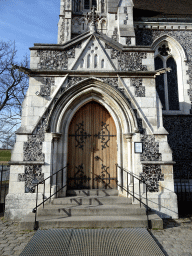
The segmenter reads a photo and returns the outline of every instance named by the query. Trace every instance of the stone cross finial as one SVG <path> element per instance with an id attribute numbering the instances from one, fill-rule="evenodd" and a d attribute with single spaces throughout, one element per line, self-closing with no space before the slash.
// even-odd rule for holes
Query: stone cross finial
<path id="1" fill-rule="evenodd" d="M 92 22 L 95 26 L 96 21 L 96 17 L 97 19 L 96 14 L 96 7 L 94 6 L 93 5 L 91 13 L 92 17 Z"/>
<path id="2" fill-rule="evenodd" d="M 90 31 L 92 32 L 96 32 L 97 28 L 96 27 L 96 18 L 97 20 L 96 8 L 97 7 L 93 6 L 91 12 L 89 13 L 91 21 L 93 22 L 91 22 Z"/>

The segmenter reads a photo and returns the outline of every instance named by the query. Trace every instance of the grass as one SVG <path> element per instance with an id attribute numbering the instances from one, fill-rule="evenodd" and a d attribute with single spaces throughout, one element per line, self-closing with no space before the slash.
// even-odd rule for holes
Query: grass
<path id="1" fill-rule="evenodd" d="M 7 162 L 11 160 L 11 150 L 0 150 L 0 163 L 3 162 Z"/>
<path id="2" fill-rule="evenodd" d="M 9 180 L 5 181 L 2 181 L 2 184 L 9 184 Z M 1 184 L 1 180 L 0 182 Z"/>

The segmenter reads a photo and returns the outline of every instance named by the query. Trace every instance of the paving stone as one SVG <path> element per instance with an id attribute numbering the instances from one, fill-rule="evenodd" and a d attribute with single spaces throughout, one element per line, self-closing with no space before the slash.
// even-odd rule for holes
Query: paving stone
<path id="1" fill-rule="evenodd" d="M 24 248 L 22 247 L 18 246 L 14 248 L 13 251 L 18 251 Z"/>
<path id="2" fill-rule="evenodd" d="M 11 256 L 13 255 L 13 251 L 7 251 L 2 254 L 2 255 Z"/>
<path id="3" fill-rule="evenodd" d="M 192 218 L 186 219 L 180 219 L 175 221 L 171 220 L 164 220 L 164 230 L 161 231 L 157 230 L 153 230 L 151 231 L 154 237 L 157 239 L 169 256 L 192 256 Z M 3 255 L 19 255 L 35 233 L 34 231 L 32 232 L 18 231 L 18 223 L 10 222 L 3 223 L 0 219 L 0 256 Z"/>
<path id="4" fill-rule="evenodd" d="M 8 246 L 10 247 L 6 247 L 5 246 L 4 251 L 8 251 L 13 250 L 14 246 Z"/>
<path id="5" fill-rule="evenodd" d="M 179 256 L 188 255 L 185 253 L 191 253 L 192 251 L 191 240 L 192 242 L 192 218 L 187 218 L 189 219 L 180 219 L 175 221 L 171 220 L 165 220 L 164 222 L 165 228 L 164 230 L 160 232 L 153 230 L 152 231 L 153 234 L 156 238 L 162 245 L 164 249 L 168 254 L 170 256 Z"/>

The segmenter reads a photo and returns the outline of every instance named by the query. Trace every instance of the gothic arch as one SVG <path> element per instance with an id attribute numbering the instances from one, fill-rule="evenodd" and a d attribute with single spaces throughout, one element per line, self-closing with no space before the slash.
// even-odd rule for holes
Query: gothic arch
<path id="1" fill-rule="evenodd" d="M 63 122 L 67 115 L 67 120 L 69 120 L 69 112 L 71 113 L 73 109 L 80 108 L 84 104 L 89 101 L 90 98 L 93 98 L 106 108 L 116 121 L 120 124 L 123 134 L 132 133 L 138 130 L 136 118 L 132 108 L 124 97 L 121 92 L 120 92 L 114 87 L 108 84 L 106 84 L 99 80 L 91 78 L 78 83 L 72 87 L 67 90 L 58 100 L 53 110 L 49 119 L 49 126 L 51 132 L 61 133 L 63 128 L 62 124 Z"/>
<path id="2" fill-rule="evenodd" d="M 170 36 L 165 34 L 165 35 L 162 36 L 158 38 L 153 42 L 152 47 L 153 50 L 156 50 L 158 46 L 159 45 L 164 41 L 165 41 L 169 42 L 173 49 L 175 49 L 177 51 L 178 57 L 183 58 L 181 59 L 186 62 L 187 61 L 187 57 L 185 52 L 183 48 L 177 40 Z M 174 52 L 174 57 L 177 57 L 177 56 Z"/>
<path id="3" fill-rule="evenodd" d="M 100 30 L 103 31 L 101 30 L 106 30 L 107 28 L 107 19 L 106 18 L 102 18 L 99 22 L 98 25 Z M 105 27 L 104 29 L 104 25 L 105 23 Z"/>
<path id="4" fill-rule="evenodd" d="M 79 24 L 80 24 L 83 31 L 87 31 L 87 25 L 88 23 L 86 18 L 83 17 L 79 19 Z"/>
<path id="5" fill-rule="evenodd" d="M 124 140 L 124 136 L 131 135 L 138 130 L 136 117 L 133 110 L 127 101 L 122 94 L 114 87 L 108 84 L 103 83 L 101 80 L 92 78 L 83 81 L 68 89 L 58 100 L 51 114 L 49 122 L 50 132 L 62 135 L 57 145 L 57 146 L 62 154 L 62 165 L 59 167 L 61 168 L 67 164 L 67 158 L 68 132 L 69 126 L 72 119 L 75 114 L 81 107 L 90 102 L 94 101 L 98 103 L 104 107 L 109 113 L 113 119 L 116 127 L 117 133 L 117 142 L 118 146 L 117 157 L 117 162 L 120 166 L 123 164 L 124 152 L 126 152 L 128 146 L 127 141 Z M 131 163 L 131 154 L 129 160 Z"/>
<path id="6" fill-rule="evenodd" d="M 185 62 L 187 61 L 187 57 L 185 52 L 183 48 L 177 40 L 172 37 L 168 35 L 164 35 L 154 41 L 152 45 L 152 49 L 155 50 L 155 54 L 154 57 L 161 57 L 158 51 L 159 48 L 164 42 L 168 44 L 168 45 L 171 49 L 170 56 L 173 57 L 177 65 L 177 71 L 178 89 L 178 93 L 180 109 L 182 112 L 182 102 L 184 102 L 184 76 L 186 75 L 186 71 L 187 71 Z"/>

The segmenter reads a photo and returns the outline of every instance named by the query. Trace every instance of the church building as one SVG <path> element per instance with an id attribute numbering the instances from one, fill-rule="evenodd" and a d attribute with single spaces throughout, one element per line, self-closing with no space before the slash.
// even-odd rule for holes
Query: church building
<path id="1" fill-rule="evenodd" d="M 178 218 L 177 196 L 174 190 L 174 183 L 182 177 L 192 178 L 191 166 L 192 152 L 191 124 L 192 100 L 192 4 L 183 0 L 117 0 L 61 0 L 58 28 L 58 44 L 36 44 L 30 48 L 30 69 L 23 69 L 29 76 L 29 87 L 23 103 L 21 128 L 17 131 L 16 142 L 12 153 L 10 175 L 9 192 L 6 198 L 6 209 L 5 214 L 7 218 L 20 219 L 30 212 L 35 206 L 36 194 L 33 188 L 35 184 L 49 177 L 56 172 L 64 168 L 64 172 L 55 179 L 49 181 L 39 194 L 48 195 L 50 188 L 55 191 L 64 184 L 64 188 L 60 190 L 60 196 L 65 197 L 69 189 L 117 189 L 122 196 L 126 196 L 121 187 L 138 190 L 138 181 L 130 175 L 125 175 L 123 169 L 138 177 L 148 185 L 149 206 L 161 217 Z"/>

